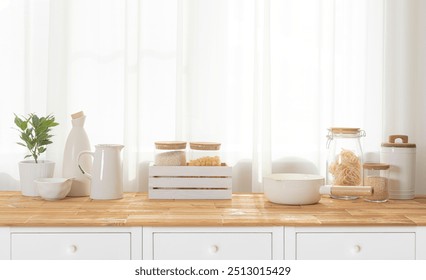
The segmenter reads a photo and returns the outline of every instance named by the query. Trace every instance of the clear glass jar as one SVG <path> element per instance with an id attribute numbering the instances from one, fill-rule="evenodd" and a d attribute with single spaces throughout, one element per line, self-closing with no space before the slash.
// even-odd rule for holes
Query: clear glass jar
<path id="1" fill-rule="evenodd" d="M 334 127 L 329 129 L 327 144 L 328 153 L 326 179 L 328 185 L 357 186 L 362 184 L 362 170 L 363 156 L 360 138 L 365 136 L 365 132 L 357 128 L 338 128 Z M 357 199 L 357 196 L 339 196 L 331 195 L 332 198 L 343 199 Z"/>
<path id="2" fill-rule="evenodd" d="M 373 189 L 373 194 L 370 196 L 364 198 L 364 200 L 371 202 L 384 202 L 388 201 L 389 197 L 388 181 L 389 177 L 389 171 L 390 165 L 382 163 L 365 163 L 363 166 L 363 184 L 367 186 L 371 186 Z"/>
<path id="3" fill-rule="evenodd" d="M 155 142 L 155 158 L 154 163 L 158 166 L 186 166 L 186 149 L 187 143 L 180 141 L 163 141 L 161 142 Z"/>
<path id="4" fill-rule="evenodd" d="M 221 144 L 212 142 L 190 142 L 190 146 L 189 161 L 188 165 L 193 166 L 221 166 L 220 148 Z"/>

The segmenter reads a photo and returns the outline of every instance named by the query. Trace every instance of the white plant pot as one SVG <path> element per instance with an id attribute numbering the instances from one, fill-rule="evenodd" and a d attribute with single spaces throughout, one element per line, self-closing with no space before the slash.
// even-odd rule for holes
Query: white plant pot
<path id="1" fill-rule="evenodd" d="M 53 177 L 54 173 L 55 162 L 50 161 L 40 160 L 36 164 L 34 160 L 29 160 L 27 161 L 23 161 L 19 162 L 19 170 L 21 190 L 22 195 L 27 196 L 39 196 L 36 184 L 33 180 L 40 178 L 49 178 Z"/>

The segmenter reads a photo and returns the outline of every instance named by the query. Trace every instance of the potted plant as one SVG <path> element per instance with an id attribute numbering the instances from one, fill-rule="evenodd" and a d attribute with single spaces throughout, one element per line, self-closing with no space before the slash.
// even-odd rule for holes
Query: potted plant
<path id="1" fill-rule="evenodd" d="M 29 153 L 24 158 L 32 158 L 32 160 L 24 160 L 19 163 L 19 169 L 21 189 L 22 194 L 26 196 L 38 196 L 38 194 L 34 180 L 38 178 L 44 178 L 53 177 L 55 162 L 39 159 L 40 155 L 44 153 L 48 145 L 52 143 L 51 139 L 53 135 L 50 134 L 51 128 L 58 125 L 53 115 L 48 115 L 44 117 L 40 117 L 33 113 L 29 113 L 26 117 L 20 117 L 15 114 L 14 122 L 20 134 L 21 141 L 16 144 L 26 147 Z"/>

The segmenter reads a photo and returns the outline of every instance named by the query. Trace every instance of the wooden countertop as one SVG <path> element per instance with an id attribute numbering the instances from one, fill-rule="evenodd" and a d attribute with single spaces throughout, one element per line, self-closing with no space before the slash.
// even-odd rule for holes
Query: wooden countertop
<path id="1" fill-rule="evenodd" d="M 270 202 L 261 194 L 234 194 L 232 200 L 148 200 L 146 193 L 125 193 L 123 199 L 102 201 L 98 200 L 92 200 L 88 197 L 68 198 L 58 201 L 46 201 L 36 197 L 24 197 L 18 192 L 0 191 L 0 226 L 172 226 L 426 226 L 426 197 L 419 197 L 413 200 L 391 200 L 386 203 L 369 203 L 362 200 L 346 201 L 323 197 L 318 204 L 311 205 L 295 206 L 278 205 Z"/>

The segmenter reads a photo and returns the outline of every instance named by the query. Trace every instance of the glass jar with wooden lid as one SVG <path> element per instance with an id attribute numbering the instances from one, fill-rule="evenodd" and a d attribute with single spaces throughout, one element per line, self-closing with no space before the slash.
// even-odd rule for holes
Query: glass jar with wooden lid
<path id="1" fill-rule="evenodd" d="M 155 143 L 155 158 L 154 163 L 158 166 L 186 166 L 186 151 L 187 143 L 182 141 L 160 141 Z"/>
<path id="2" fill-rule="evenodd" d="M 388 183 L 389 171 L 390 165 L 383 163 L 363 163 L 363 181 L 365 186 L 371 186 L 373 190 L 373 194 L 370 196 L 364 197 L 364 200 L 372 202 L 386 202 L 389 197 Z"/>
<path id="3" fill-rule="evenodd" d="M 328 150 L 326 180 L 328 185 L 358 186 L 362 184 L 362 172 L 363 156 L 360 138 L 365 136 L 365 132 L 358 128 L 331 127 L 329 130 L 327 137 L 327 148 Z M 332 198 L 345 199 L 357 199 L 357 196 L 339 196 L 331 195 Z"/>
<path id="4" fill-rule="evenodd" d="M 189 162 L 188 165 L 193 166 L 221 166 L 220 148 L 221 144 L 214 142 L 190 142 Z"/>

